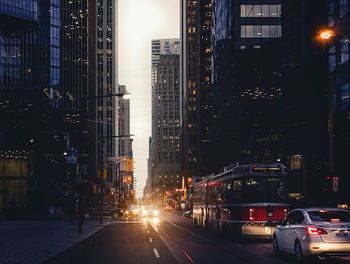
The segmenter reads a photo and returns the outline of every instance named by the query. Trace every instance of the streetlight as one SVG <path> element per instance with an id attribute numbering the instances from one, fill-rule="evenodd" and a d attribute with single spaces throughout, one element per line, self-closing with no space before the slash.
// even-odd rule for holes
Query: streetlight
<path id="1" fill-rule="evenodd" d="M 329 145 L 329 170 L 330 174 L 334 174 L 335 171 L 334 166 L 334 126 L 333 105 L 333 99 L 332 88 L 330 84 L 329 85 L 329 112 L 328 123 Z M 342 33 L 334 31 L 330 29 L 324 29 L 319 32 L 318 37 L 319 40 L 323 41 L 323 45 L 326 41 L 330 41 L 337 36 L 341 37 L 342 40 L 349 43 L 350 41 L 349 37 Z"/>
<path id="2" fill-rule="evenodd" d="M 339 36 L 343 38 L 346 42 L 350 42 L 349 37 L 342 33 L 334 31 L 330 29 L 325 29 L 321 31 L 320 30 L 318 37 L 323 40 L 325 41 L 337 36 Z"/>
<path id="3" fill-rule="evenodd" d="M 122 99 L 126 99 L 126 100 L 131 98 L 131 94 L 128 92 L 123 93 L 125 92 L 121 93 L 109 94 L 103 95 L 99 95 L 95 96 L 87 97 L 87 99 L 96 99 L 100 98 L 113 97 L 121 97 Z"/>

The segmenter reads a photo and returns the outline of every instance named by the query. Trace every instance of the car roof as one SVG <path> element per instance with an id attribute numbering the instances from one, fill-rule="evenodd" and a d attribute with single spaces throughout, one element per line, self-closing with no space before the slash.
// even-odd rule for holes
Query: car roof
<path id="1" fill-rule="evenodd" d="M 350 211 L 345 209 L 334 207 L 312 207 L 308 208 L 297 208 L 292 211 L 297 210 L 303 210 L 307 212 L 314 211 L 322 211 L 320 210 L 329 211 L 343 211 L 348 212 Z"/>

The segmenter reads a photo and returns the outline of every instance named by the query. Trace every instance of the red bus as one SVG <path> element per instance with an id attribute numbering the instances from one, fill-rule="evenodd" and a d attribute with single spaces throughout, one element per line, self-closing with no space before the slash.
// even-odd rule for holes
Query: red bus
<path id="1" fill-rule="evenodd" d="M 193 223 L 222 232 L 232 231 L 239 236 L 271 236 L 277 223 L 282 220 L 287 215 L 289 206 L 287 202 L 286 177 L 287 174 L 285 166 L 279 163 L 269 164 L 260 164 L 256 163 L 229 168 L 225 168 L 223 172 L 218 174 L 206 177 L 201 181 L 195 184 L 193 188 Z"/>

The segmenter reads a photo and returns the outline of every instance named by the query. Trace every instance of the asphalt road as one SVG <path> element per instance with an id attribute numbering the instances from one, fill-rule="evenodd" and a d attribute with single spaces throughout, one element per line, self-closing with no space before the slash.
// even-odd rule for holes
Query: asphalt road
<path id="1" fill-rule="evenodd" d="M 189 264 L 219 264 L 227 263 L 242 264 L 264 263 L 271 264 L 290 264 L 295 262 L 292 256 L 284 255 L 278 257 L 272 256 L 272 249 L 270 241 L 264 240 L 244 240 L 237 241 L 232 238 L 212 233 L 198 226 L 193 225 L 190 219 L 174 214 L 163 214 L 157 221 L 154 219 L 145 220 L 136 218 L 120 219 L 81 246 L 63 255 L 51 263 L 100 263 L 107 264 L 111 263 L 132 264 L 151 264 L 155 263 L 170 264 L 174 263 Z M 334 258 L 326 260 L 318 260 L 314 263 L 341 264 L 350 263 L 350 258 Z"/>

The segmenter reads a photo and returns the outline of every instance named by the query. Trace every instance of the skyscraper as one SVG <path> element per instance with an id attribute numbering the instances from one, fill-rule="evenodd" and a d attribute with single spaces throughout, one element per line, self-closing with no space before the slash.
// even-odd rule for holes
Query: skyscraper
<path id="1" fill-rule="evenodd" d="M 157 68 L 157 79 L 155 85 L 155 98 L 153 106 L 152 104 L 154 115 L 152 121 L 152 129 L 154 126 L 156 131 L 152 130 L 152 141 L 153 139 L 152 150 L 153 161 L 152 168 L 152 174 L 148 176 L 152 178 L 152 191 L 158 190 L 160 195 L 167 190 L 173 190 L 181 186 L 180 169 L 180 141 L 179 137 L 180 129 L 179 84 L 179 55 L 173 54 L 160 55 L 159 62 Z"/>
<path id="2" fill-rule="evenodd" d="M 349 75 L 350 71 L 349 54 L 349 40 L 345 36 L 349 39 L 350 34 L 349 25 L 349 18 L 350 2 L 347 0 L 329 0 L 329 25 L 336 35 L 327 43 L 329 48 L 329 70 L 332 108 L 333 122 L 333 129 L 329 131 L 331 141 L 333 136 L 333 150 L 330 154 L 333 161 L 333 176 L 339 176 L 339 189 L 342 193 L 341 200 L 344 202 L 349 203 L 348 187 L 350 183 L 350 178 L 348 174 L 349 168 L 349 163 L 347 157 L 350 144 L 350 125 L 349 121 L 350 117 L 349 113 L 350 107 L 350 82 Z"/>
<path id="3" fill-rule="evenodd" d="M 69 191 L 75 189 L 79 179 L 87 176 L 86 144 L 83 144 L 84 134 L 83 122 L 86 117 L 87 71 L 87 2 L 81 2 L 71 5 L 69 1 L 0 1 L 1 21 L 6 21 L 6 27 L 1 27 L 0 99 L 3 106 L 0 113 L 2 124 L 0 128 L 0 146 L 3 177 L 9 180 L 3 182 L 1 197 L 3 209 L 10 206 L 24 207 L 45 211 L 48 205 L 62 206 L 66 195 Z M 12 181 L 9 176 L 14 177 Z"/>
<path id="4" fill-rule="evenodd" d="M 108 160 L 117 155 L 117 146 L 116 133 L 117 129 L 116 110 L 118 106 L 118 98 L 112 95 L 118 93 L 116 58 L 116 49 L 117 37 L 115 33 L 115 29 L 117 24 L 117 1 L 107 0 L 89 0 L 89 84 L 89 114 L 90 118 L 89 129 L 89 135 L 90 141 L 98 143 L 90 147 L 90 160 L 95 163 L 89 172 L 92 175 L 98 176 L 98 170 L 107 169 L 107 182 L 111 187 L 116 179 L 116 172 L 115 168 Z"/>
<path id="5" fill-rule="evenodd" d="M 194 176 L 204 175 L 211 172 L 211 158 L 213 138 L 213 119 L 212 96 L 213 94 L 211 82 L 212 78 L 212 50 L 211 46 L 212 24 L 212 6 L 210 0 L 203 1 L 182 1 L 181 4 L 182 23 L 181 28 L 181 60 L 180 64 L 181 70 L 181 119 L 182 133 L 181 131 L 182 147 L 182 162 L 183 175 L 187 178 Z"/>
<path id="6" fill-rule="evenodd" d="M 211 163 L 212 171 L 217 170 L 234 162 L 241 162 L 245 163 L 257 161 L 264 162 L 276 161 L 280 155 L 280 144 L 281 130 L 279 126 L 278 105 L 283 92 L 282 82 L 281 41 L 281 1 L 275 0 L 251 1 L 229 0 L 225 1 L 213 0 L 213 33 L 212 37 L 213 59 L 212 79 L 213 91 L 213 153 Z"/>
<path id="7" fill-rule="evenodd" d="M 174 65 L 179 61 L 163 58 L 162 57 L 166 55 L 179 55 L 180 47 L 180 43 L 178 39 L 161 39 L 152 41 L 152 74 L 151 78 L 152 92 L 152 136 L 150 139 L 150 154 L 148 162 L 148 178 L 146 188 L 150 192 L 152 191 L 155 178 L 154 169 L 157 165 L 157 152 L 160 146 L 159 143 L 159 118 L 160 118 L 158 110 L 160 109 L 159 100 L 163 98 L 162 100 L 171 100 L 165 98 L 170 95 L 172 100 L 179 101 L 179 94 L 177 94 L 177 87 L 179 80 L 178 72 L 174 75 L 176 70 Z M 160 89 L 161 82 L 168 86 L 167 91 L 164 87 L 164 99 L 159 89 Z M 175 116 L 173 115 L 168 119 L 164 118 L 163 122 L 175 122 Z M 169 69 L 166 69 L 167 65 L 163 65 L 164 69 L 160 67 L 161 59 L 163 63 L 169 64 Z M 163 107 L 170 111 L 168 108 L 173 102 L 169 101 L 169 105 L 164 103 Z M 179 112 L 179 106 L 172 106 L 172 112 L 175 108 Z M 175 123 L 169 124 L 165 124 L 173 127 Z M 171 56 L 169 58 L 174 58 L 177 56 Z M 167 71 L 171 75 L 167 76 Z M 160 70 L 164 70 L 164 74 Z M 164 137 L 168 137 L 167 133 Z M 169 80 L 165 79 L 169 77 Z"/>

